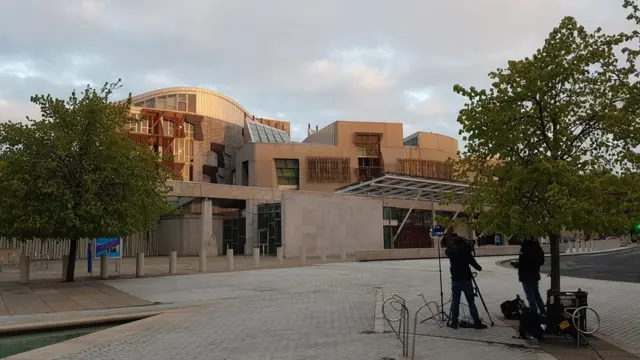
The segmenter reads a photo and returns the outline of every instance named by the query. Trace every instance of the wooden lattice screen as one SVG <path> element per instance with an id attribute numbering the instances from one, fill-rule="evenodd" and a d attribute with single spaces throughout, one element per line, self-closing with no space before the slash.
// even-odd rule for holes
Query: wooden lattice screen
<path id="1" fill-rule="evenodd" d="M 312 183 L 346 183 L 350 182 L 350 157 L 307 157 L 307 182 Z"/>
<path id="2" fill-rule="evenodd" d="M 398 159 L 396 172 L 404 175 L 420 177 L 432 179 L 449 181 L 453 180 L 453 169 L 451 165 L 447 163 L 438 161 L 414 159 Z"/>

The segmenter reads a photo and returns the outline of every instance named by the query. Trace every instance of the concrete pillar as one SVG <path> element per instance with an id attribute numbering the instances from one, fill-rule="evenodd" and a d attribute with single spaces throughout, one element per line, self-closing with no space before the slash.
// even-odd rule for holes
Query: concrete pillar
<path id="1" fill-rule="evenodd" d="M 576 242 L 574 241 L 570 243 L 569 242 L 568 251 L 570 253 L 575 253 L 576 251 Z"/>
<path id="2" fill-rule="evenodd" d="M 136 265 L 136 277 L 143 277 L 144 275 L 144 254 L 145 253 L 141 252 L 137 254 Z"/>
<path id="3" fill-rule="evenodd" d="M 347 259 L 347 249 L 342 244 L 340 249 L 341 253 L 341 259 L 342 261 L 346 261 Z"/>
<path id="4" fill-rule="evenodd" d="M 20 258 L 19 262 L 20 276 L 20 283 L 25 284 L 29 283 L 30 262 L 30 257 L 26 255 L 21 255 Z"/>
<path id="5" fill-rule="evenodd" d="M 300 264 L 302 265 L 306 265 L 306 250 L 305 246 L 301 246 L 300 251 Z"/>
<path id="6" fill-rule="evenodd" d="M 320 252 L 320 259 L 321 263 L 326 263 L 327 257 L 326 251 L 326 247 L 321 247 Z"/>
<path id="7" fill-rule="evenodd" d="M 176 274 L 177 270 L 176 271 L 177 263 L 177 252 L 175 251 L 171 251 L 170 255 L 169 264 L 169 272 L 171 275 Z"/>
<path id="8" fill-rule="evenodd" d="M 227 249 L 227 270 L 229 271 L 233 271 L 234 269 L 234 253 L 233 249 Z"/>
<path id="9" fill-rule="evenodd" d="M 107 279 L 108 277 L 108 255 L 105 253 L 101 255 L 100 260 L 100 278 L 103 279 Z"/>
<path id="10" fill-rule="evenodd" d="M 283 264 L 284 258 L 283 253 L 284 255 L 283 247 L 277 247 L 276 252 L 277 257 L 278 261 L 279 264 Z"/>
<path id="11" fill-rule="evenodd" d="M 63 255 L 62 258 L 62 267 L 61 280 L 64 281 L 66 280 L 66 276 L 69 260 L 69 255 Z"/>
<path id="12" fill-rule="evenodd" d="M 597 240 L 592 240 L 590 246 L 592 252 L 595 251 L 596 251 Z"/>
<path id="13" fill-rule="evenodd" d="M 212 226 L 213 222 L 212 215 L 212 206 L 211 199 L 202 199 L 201 210 L 201 249 L 199 253 L 199 271 L 204 274 L 207 270 L 207 253 L 210 241 L 211 243 L 212 241 L 213 230 Z"/>
<path id="14" fill-rule="evenodd" d="M 258 248 L 253 248 L 253 264 L 255 268 L 259 268 L 260 264 L 260 249 Z"/>
<path id="15" fill-rule="evenodd" d="M 599 241 L 595 241 L 594 244 L 594 251 L 598 251 L 600 247 L 600 243 Z"/>

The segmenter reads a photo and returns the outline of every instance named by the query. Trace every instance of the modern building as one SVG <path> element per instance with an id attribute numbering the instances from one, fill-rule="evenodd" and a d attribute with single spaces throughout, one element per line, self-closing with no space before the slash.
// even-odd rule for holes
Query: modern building
<path id="1" fill-rule="evenodd" d="M 201 88 L 177 87 L 157 90 L 134 96 L 132 112 L 141 121 L 131 128 L 130 136 L 137 141 L 150 144 L 174 170 L 179 180 L 195 184 L 178 184 L 174 200 L 183 210 L 182 214 L 162 219 L 160 225 L 173 247 L 192 255 L 200 250 L 200 244 L 187 245 L 195 232 L 200 231 L 199 239 L 204 237 L 199 224 L 204 223 L 200 214 L 208 208 L 201 199 L 211 199 L 212 237 L 216 244 L 213 253 L 223 253 L 230 247 L 237 254 L 249 254 L 257 247 L 266 253 L 274 253 L 277 247 L 284 246 L 286 255 L 294 255 L 293 238 L 314 237 L 303 227 L 319 229 L 309 224 L 332 223 L 343 230 L 322 236 L 355 236 L 354 224 L 373 225 L 374 233 L 351 247 L 382 248 L 433 247 L 429 232 L 435 214 L 453 216 L 462 207 L 454 204 L 444 205 L 420 194 L 448 189 L 454 191 L 463 185 L 454 181 L 451 167 L 446 161 L 458 157 L 458 141 L 448 136 L 421 131 L 403 138 L 403 125 L 399 123 L 337 121 L 323 128 L 308 126 L 308 136 L 301 142 L 292 142 L 290 135 L 290 122 L 256 117 L 235 101 L 219 93 Z M 332 218 L 331 209 L 306 209 L 316 214 L 316 219 L 300 218 L 299 236 L 282 224 L 300 214 L 284 214 L 285 199 L 298 204 L 301 197 L 308 203 L 343 205 L 351 203 L 355 208 L 347 206 L 341 219 Z M 421 181 L 419 194 L 405 194 L 416 181 Z M 396 185 L 375 183 L 393 177 Z M 468 228 L 458 230 L 466 236 L 474 236 Z M 371 200 L 380 205 L 380 210 L 372 210 Z M 357 206 L 368 206 L 370 210 L 358 212 Z M 359 196 L 336 195 L 336 192 L 354 194 Z M 290 240 L 284 240 L 286 231 L 290 231 Z M 401 233 L 396 234 L 406 217 Z"/>

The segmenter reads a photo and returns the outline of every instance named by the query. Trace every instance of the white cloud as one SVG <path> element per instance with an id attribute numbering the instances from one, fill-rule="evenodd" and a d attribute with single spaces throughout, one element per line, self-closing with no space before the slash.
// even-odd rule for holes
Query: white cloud
<path id="1" fill-rule="evenodd" d="M 229 95 L 257 116 L 270 116 L 286 109 L 286 119 L 302 129 L 293 136 L 305 136 L 307 123 L 323 126 L 338 119 L 353 119 L 404 122 L 411 131 L 426 130 L 457 136 L 456 116 L 462 100 L 450 90 L 453 84 L 484 86 L 488 84 L 487 73 L 513 59 L 531 55 L 563 16 L 573 15 L 588 27 L 602 26 L 607 31 L 618 31 L 629 27 L 619 0 L 460 0 L 455 2 L 407 0 L 400 4 L 386 0 L 272 0 L 265 2 L 246 0 L 190 0 L 187 6 L 177 6 L 175 0 L 83 0 L 47 1 L 0 1 L 0 95 L 12 104 L 24 102 L 34 93 L 49 93 L 66 98 L 73 87 L 123 79 L 124 90 L 135 94 L 167 86 L 201 86 Z"/>

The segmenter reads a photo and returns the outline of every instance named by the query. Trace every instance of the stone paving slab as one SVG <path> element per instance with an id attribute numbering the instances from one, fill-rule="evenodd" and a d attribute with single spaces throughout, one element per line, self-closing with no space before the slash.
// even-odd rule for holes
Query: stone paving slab
<path id="1" fill-rule="evenodd" d="M 416 294 L 423 291 L 427 300 L 439 299 L 438 260 L 417 260 L 373 263 L 338 263 L 308 267 L 155 278 L 108 280 L 105 284 L 151 302 L 158 301 L 173 303 L 166 306 L 184 306 L 188 304 L 213 304 L 179 321 L 150 327 L 104 344 L 95 344 L 79 352 L 63 356 L 59 360 L 155 359 L 361 359 L 400 358 L 400 344 L 393 333 L 372 334 L 376 288 L 383 287 L 386 297 L 394 292 L 403 296 L 412 315 L 422 301 Z M 526 348 L 521 340 L 512 338 L 516 331 L 500 326 L 481 331 L 462 329 L 455 331 L 425 322 L 418 327 L 419 333 L 430 335 L 417 337 L 416 359 L 555 359 L 538 348 Z M 590 303 L 602 316 L 602 333 L 612 338 L 615 345 L 622 344 L 634 351 L 640 351 L 640 319 L 633 309 L 640 294 L 640 285 L 592 280 L 563 278 L 563 288 L 589 290 Z M 495 265 L 496 258 L 481 258 L 480 262 L 484 269 L 477 281 L 492 315 L 499 313 L 499 303 L 522 292 L 515 271 Z M 443 263 L 444 301 L 450 296 L 447 264 Z M 44 314 L 48 317 L 77 313 Z M 543 279 L 541 288 L 548 287 L 548 279 Z M 26 321 L 27 316 L 21 316 L 19 321 Z M 118 309 L 97 310 L 114 311 Z"/>
<path id="2" fill-rule="evenodd" d="M 150 301 L 139 298 L 95 280 L 94 282 L 59 283 L 40 283 L 27 285 L 11 283 L 0 284 L 0 316 L 15 315 L 38 314 L 58 312 L 78 311 L 92 309 L 114 308 L 150 305 Z"/>
<path id="3" fill-rule="evenodd" d="M 192 276 L 157 279 L 132 279 L 107 282 L 115 287 L 151 301 L 185 301 L 228 300 L 232 302 L 249 297 L 265 302 L 298 294 L 327 292 L 340 294 L 353 293 L 368 294 L 371 298 L 366 311 L 374 311 L 374 288 L 383 286 L 386 297 L 395 292 L 406 298 L 411 314 L 423 301 L 416 294 L 423 291 L 427 300 L 439 300 L 438 260 L 415 260 L 372 263 L 344 263 L 293 269 L 280 269 L 265 271 Z M 564 289 L 581 289 L 589 292 L 589 303 L 600 313 L 602 320 L 600 332 L 610 338 L 615 346 L 624 346 L 626 350 L 636 355 L 640 354 L 640 316 L 633 310 L 640 295 L 640 284 L 620 283 L 587 279 L 563 278 L 561 283 Z M 496 261 L 509 258 L 482 258 L 478 259 L 484 270 L 476 280 L 492 315 L 500 313 L 499 304 L 506 299 L 511 299 L 522 292 L 516 272 L 496 265 Z M 443 277 L 445 302 L 450 295 L 447 263 L 443 261 Z M 541 289 L 548 288 L 550 282 L 548 277 L 541 281 Z M 339 308 L 345 306 L 339 301 L 333 306 Z"/>
<path id="4" fill-rule="evenodd" d="M 271 359 L 325 359 L 329 360 L 399 358 L 401 354 L 399 342 L 393 334 L 367 334 L 362 331 L 369 328 L 372 320 L 370 295 L 354 292 L 343 294 L 318 292 L 271 299 L 267 302 L 251 298 L 229 302 L 224 308 L 208 309 L 176 323 L 152 327 L 127 337 L 89 348 L 78 353 L 58 358 L 64 360 L 96 359 L 100 360 L 133 358 L 161 360 L 170 359 L 254 360 Z M 508 359 L 538 360 L 541 351 L 497 344 L 487 344 L 429 337 L 418 337 L 415 359 L 493 359 L 497 356 Z"/>

